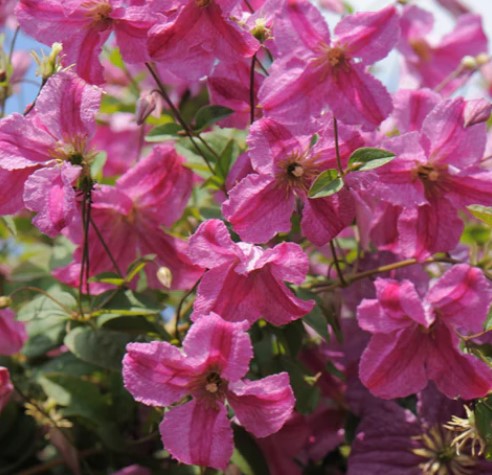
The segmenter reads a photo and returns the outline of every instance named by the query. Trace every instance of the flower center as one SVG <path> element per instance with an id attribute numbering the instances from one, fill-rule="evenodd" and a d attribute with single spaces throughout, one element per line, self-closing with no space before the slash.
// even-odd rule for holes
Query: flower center
<path id="1" fill-rule="evenodd" d="M 87 0 L 80 5 L 86 9 L 86 16 L 92 20 L 92 25 L 99 26 L 104 28 L 108 27 L 112 20 L 110 17 L 110 13 L 112 12 L 112 7 L 107 0 Z"/>
<path id="2" fill-rule="evenodd" d="M 443 474 L 470 475 L 474 473 L 473 469 L 476 463 L 473 457 L 469 455 L 463 454 L 458 455 L 452 444 L 453 437 L 452 433 L 438 426 L 434 426 L 426 433 L 414 438 L 421 443 L 421 447 L 411 450 L 414 454 L 425 459 L 419 466 L 421 468 L 423 475 L 439 475 Z"/>
<path id="3" fill-rule="evenodd" d="M 422 183 L 424 187 L 426 196 L 428 198 L 435 198 L 446 192 L 447 165 L 436 165 L 427 163 L 429 164 L 419 164 L 414 170 L 414 177 L 419 179 Z"/>
<path id="4" fill-rule="evenodd" d="M 340 67 L 348 65 L 348 59 L 343 48 L 339 46 L 334 46 L 336 47 L 329 48 L 327 52 L 327 57 L 328 61 L 332 67 Z"/>
<path id="5" fill-rule="evenodd" d="M 52 158 L 59 162 L 67 161 L 73 165 L 82 166 L 82 167 L 91 165 L 97 153 L 87 148 L 86 139 L 85 137 L 74 137 L 68 142 L 58 142 L 53 149 L 51 153 Z"/>
<path id="6" fill-rule="evenodd" d="M 223 386 L 223 382 L 219 374 L 215 372 L 212 372 L 207 376 L 206 381 L 205 388 L 209 393 L 214 394 L 218 393 L 222 386 Z"/>
<path id="7" fill-rule="evenodd" d="M 319 172 L 318 168 L 315 162 L 317 157 L 308 155 L 308 151 L 303 153 L 295 152 L 279 162 L 276 174 L 277 179 L 286 189 L 290 191 L 294 190 L 301 194 L 305 194 L 309 188 L 314 178 Z"/>
<path id="8" fill-rule="evenodd" d="M 410 41 L 410 45 L 415 53 L 422 61 L 427 62 L 431 59 L 431 52 L 429 44 L 423 39 L 419 38 L 420 39 L 415 39 Z"/>
<path id="9" fill-rule="evenodd" d="M 195 0 L 196 5 L 200 8 L 204 8 L 208 6 L 211 2 L 213 0 Z"/>

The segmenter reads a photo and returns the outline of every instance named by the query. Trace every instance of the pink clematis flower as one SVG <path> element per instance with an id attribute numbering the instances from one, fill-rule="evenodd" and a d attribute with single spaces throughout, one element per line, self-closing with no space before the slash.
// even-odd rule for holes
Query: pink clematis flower
<path id="1" fill-rule="evenodd" d="M 158 254 L 155 263 L 147 265 L 146 270 L 149 288 L 163 288 L 156 275 L 159 266 L 163 266 L 169 269 L 172 275 L 171 289 L 191 288 L 200 276 L 203 270 L 192 264 L 184 253 L 187 247 L 185 242 L 164 232 L 161 227 L 169 227 L 180 217 L 191 193 L 193 173 L 183 166 L 183 158 L 176 153 L 172 145 L 167 144 L 154 147 L 152 153 L 118 179 L 115 186 L 102 185 L 95 188 L 92 193 L 91 218 L 92 222 L 89 228 L 89 267 L 91 276 L 104 272 L 116 272 L 123 276 L 130 264 L 141 255 Z M 79 285 L 84 239 L 83 225 L 79 222 L 75 222 L 66 230 L 69 237 L 79 245 L 74 254 L 74 261 L 66 267 L 55 270 L 55 274 L 61 281 L 74 286 Z M 90 285 L 93 292 L 104 291 L 108 286 L 94 283 Z"/>
<path id="2" fill-rule="evenodd" d="M 117 43 L 125 60 L 131 63 L 147 61 L 146 50 L 147 32 L 154 23 L 155 18 L 145 5 L 135 6 L 124 0 L 20 0 L 15 12 L 21 28 L 37 40 L 48 45 L 57 42 L 63 43 L 63 64 L 67 66 L 74 64 L 76 73 L 89 83 L 100 84 L 104 82 L 102 66 L 98 58 L 106 41 L 114 31 Z"/>
<path id="3" fill-rule="evenodd" d="M 125 386 L 135 399 L 145 404 L 165 407 L 180 401 L 187 395 L 192 395 L 192 400 L 168 410 L 160 427 L 164 448 L 182 463 L 225 469 L 233 451 L 233 434 L 227 417 L 226 400 L 245 429 L 258 437 L 265 437 L 278 431 L 291 415 L 295 401 L 287 373 L 277 374 L 253 381 L 243 379 L 253 355 L 250 338 L 244 330 L 248 326 L 247 322 L 231 323 L 212 313 L 203 316 L 191 327 L 183 343 L 183 352 L 166 342 L 134 343 L 127 344 L 127 352 L 123 360 L 123 375 Z"/>
<path id="4" fill-rule="evenodd" d="M 166 12 L 160 12 L 168 15 L 165 21 L 157 23 L 149 32 L 148 48 L 153 61 L 164 64 L 176 76 L 188 79 L 197 79 L 209 73 L 216 59 L 225 62 L 237 62 L 240 58 L 251 57 L 258 49 L 259 43 L 250 33 L 242 29 L 232 18 L 232 11 L 240 1 L 237 0 L 175 0 L 177 9 Z"/>
<path id="5" fill-rule="evenodd" d="M 360 13 L 345 17 L 335 28 L 335 39 L 331 38 L 328 28 L 320 12 L 307 1 L 286 1 L 285 11 L 281 15 L 281 23 L 275 31 L 284 30 L 285 41 L 276 40 L 277 46 L 283 54 L 273 65 L 259 92 L 259 98 L 265 115 L 274 117 L 284 123 L 299 123 L 309 117 L 318 117 L 327 105 L 336 117 L 349 124 L 360 124 L 364 129 L 371 130 L 377 127 L 392 110 L 391 98 L 383 85 L 366 71 L 367 66 L 385 57 L 397 42 L 399 29 L 396 9 L 392 6 L 376 12 Z"/>
<path id="6" fill-rule="evenodd" d="M 27 339 L 27 334 L 24 323 L 16 320 L 14 312 L 9 309 L 0 309 L 0 355 L 11 355 L 20 351 Z"/>
<path id="7" fill-rule="evenodd" d="M 461 263 L 452 267 L 432 286 L 425 296 L 419 295 L 413 283 L 407 280 L 376 279 L 377 299 L 364 299 L 358 308 L 358 321 L 362 329 L 372 333 L 372 337 L 362 356 L 360 364 L 360 378 L 364 385 L 377 397 L 388 399 L 407 396 L 425 388 L 430 380 L 434 381 L 440 391 L 450 398 L 474 399 L 487 395 L 492 389 L 492 371 L 487 365 L 471 355 L 463 353 L 459 348 L 460 342 L 458 335 L 474 334 L 482 330 L 492 298 L 491 286 L 480 270 Z"/>
<path id="8" fill-rule="evenodd" d="M 35 108 L 27 117 L 16 113 L 0 121 L 0 185 L 3 190 L 9 192 L 0 198 L 0 214 L 11 214 L 26 208 L 39 213 L 34 222 L 42 232 L 51 237 L 55 236 L 72 221 L 76 210 L 76 198 L 73 186 L 85 167 L 89 166 L 95 155 L 89 142 L 95 127 L 95 115 L 99 108 L 101 93 L 99 89 L 88 85 L 73 73 L 63 72 L 50 78 L 38 97 Z"/>
<path id="9" fill-rule="evenodd" d="M 314 301 L 304 301 L 296 297 L 285 285 L 283 281 L 288 281 L 299 285 L 304 281 L 308 268 L 308 260 L 301 248 L 295 243 L 283 243 L 268 250 L 246 243 L 234 243 L 231 239 L 224 223 L 218 220 L 209 220 L 201 224 L 191 239 L 187 253 L 194 263 L 209 269 L 204 275 L 199 285 L 194 306 L 193 319 L 212 311 L 220 314 L 225 320 L 232 321 L 247 320 L 251 324 L 261 317 L 275 325 L 284 325 L 307 314 L 314 306 Z"/>
<path id="10" fill-rule="evenodd" d="M 474 123 L 481 114 L 482 106 L 478 105 L 479 114 L 474 115 L 473 125 L 468 125 L 466 121 L 470 121 L 470 105 L 462 98 L 440 102 L 422 119 L 422 115 L 415 119 L 416 124 L 421 123 L 420 129 L 383 142 L 383 147 L 396 153 L 397 158 L 375 172 L 366 191 L 362 196 L 366 206 L 374 212 L 371 225 L 373 237 L 380 236 L 374 242 L 384 245 L 384 249 L 409 257 L 424 258 L 435 252 L 452 250 L 457 244 L 464 225 L 457 212 L 472 204 L 492 205 L 492 173 L 480 165 L 487 139 L 485 123 Z M 472 109 L 476 108 L 477 104 L 472 103 Z"/>
<path id="11" fill-rule="evenodd" d="M 480 15 L 466 14 L 460 16 L 453 31 L 442 38 L 439 44 L 433 45 L 427 38 L 428 33 L 432 30 L 434 19 L 431 13 L 414 5 L 405 7 L 401 20 L 401 38 L 398 48 L 402 54 L 409 73 L 419 81 L 421 87 L 434 88 L 442 83 L 441 94 L 449 94 L 461 85 L 467 74 L 460 75 L 443 83 L 447 77 L 458 69 L 463 58 L 467 55 L 475 56 L 481 53 L 487 52 L 487 38 L 483 30 Z"/>
<path id="12" fill-rule="evenodd" d="M 332 123 L 319 133 L 320 137 L 315 146 L 310 146 L 311 136 L 295 136 L 289 129 L 271 119 L 263 119 L 253 124 L 248 141 L 251 163 L 256 173 L 249 174 L 230 191 L 228 200 L 222 204 L 223 213 L 243 240 L 257 243 L 266 242 L 280 232 L 288 232 L 291 227 L 291 217 L 296 207 L 296 198 L 303 204 L 301 227 L 303 234 L 316 245 L 324 245 L 344 228 L 352 223 L 355 213 L 353 198 L 346 187 L 338 193 L 325 198 L 309 199 L 307 193 L 316 176 L 323 171 L 337 166 Z M 340 126 L 340 153 L 345 166 L 351 152 L 362 145 L 360 134 Z"/>
<path id="13" fill-rule="evenodd" d="M 7 404 L 14 389 L 13 385 L 10 379 L 10 375 L 8 369 L 4 367 L 0 366 L 0 413 Z"/>

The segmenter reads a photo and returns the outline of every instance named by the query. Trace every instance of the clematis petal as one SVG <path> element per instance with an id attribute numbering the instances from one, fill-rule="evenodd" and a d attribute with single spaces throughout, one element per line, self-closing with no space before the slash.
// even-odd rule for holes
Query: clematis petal
<path id="1" fill-rule="evenodd" d="M 439 318 L 448 325 L 452 325 L 458 328 L 464 329 L 470 333 L 477 333 L 483 329 L 487 316 L 488 309 L 492 300 L 492 287 L 480 269 L 466 264 L 453 265 L 427 293 L 426 299 L 439 314 Z"/>
<path id="2" fill-rule="evenodd" d="M 36 171 L 26 180 L 24 191 L 24 203 L 27 208 L 38 213 L 33 222 L 42 232 L 51 237 L 57 236 L 72 220 L 77 211 L 76 198 L 73 186 L 74 182 L 79 176 L 81 172 L 81 168 L 64 161 L 61 167 L 57 167 L 43 168 Z"/>
<path id="3" fill-rule="evenodd" d="M 9 309 L 0 309 L 0 355 L 11 355 L 20 351 L 28 338 L 24 323 L 16 320 L 14 312 Z"/>
<path id="4" fill-rule="evenodd" d="M 0 366 L 0 413 L 7 404 L 14 389 L 14 387 L 11 381 L 9 372 L 7 368 Z"/>
<path id="5" fill-rule="evenodd" d="M 290 218 L 294 209 L 295 195 L 288 190 L 271 175 L 248 175 L 230 191 L 228 200 L 223 203 L 222 208 L 224 215 L 231 223 L 243 241 L 258 243 L 266 242 L 280 232 L 288 232 L 291 227 Z"/>
<path id="6" fill-rule="evenodd" d="M 428 378 L 426 371 L 426 364 L 428 352 L 428 339 L 416 324 L 412 325 L 398 333 L 386 334 L 378 334 L 374 335 L 362 355 L 359 370 L 360 380 L 375 396 L 385 399 L 390 399 L 409 396 L 425 388 L 427 384 Z"/>
<path id="7" fill-rule="evenodd" d="M 234 410 L 237 418 L 247 431 L 258 437 L 265 437 L 279 431 L 292 413 L 296 401 L 289 383 L 289 376 L 286 372 L 266 377 L 255 381 L 239 381 L 229 385 L 227 396 L 228 401 Z"/>
<path id="8" fill-rule="evenodd" d="M 232 240 L 224 223 L 217 219 L 212 219 L 206 221 L 201 224 L 190 239 L 187 254 L 193 262 L 203 267 L 211 269 L 234 262 L 239 256 L 239 250 Z"/>
<path id="9" fill-rule="evenodd" d="M 175 458 L 182 463 L 225 470 L 233 452 L 233 433 L 227 418 L 227 411 L 222 404 L 219 409 L 208 407 L 193 400 L 183 405 L 176 407 L 167 412 L 159 427 L 164 447 Z"/>
<path id="10" fill-rule="evenodd" d="M 244 331 L 249 325 L 245 322 L 234 323 L 225 321 L 218 315 L 214 313 L 202 316 L 194 323 L 188 332 L 183 343 L 183 348 L 187 356 L 191 358 L 198 364 L 206 362 L 208 366 L 216 366 L 220 371 L 220 376 L 229 381 L 236 381 L 245 375 L 249 367 L 249 363 L 253 355 L 251 342 L 248 334 Z"/>
<path id="11" fill-rule="evenodd" d="M 194 368 L 188 364 L 179 349 L 166 342 L 155 341 L 150 343 L 131 343 L 127 345 L 125 355 L 123 359 L 123 377 L 125 386 L 135 399 L 147 405 L 158 406 L 167 406 L 178 401 L 189 392 L 187 385 L 195 374 Z"/>
<path id="12" fill-rule="evenodd" d="M 461 398 L 467 400 L 483 397 L 492 391 L 492 372 L 489 366 L 472 355 L 461 354 L 457 348 L 458 338 L 446 325 L 442 323 L 436 327 L 433 336 L 433 347 L 430 351 L 427 366 L 428 377 L 434 381 L 440 391 L 450 398 Z"/>
<path id="13" fill-rule="evenodd" d="M 335 28 L 336 42 L 345 46 L 350 55 L 361 58 L 365 64 L 371 64 L 387 56 L 399 39 L 399 16 L 395 7 L 391 6 L 374 12 L 365 12 L 348 15 L 339 22 Z"/>

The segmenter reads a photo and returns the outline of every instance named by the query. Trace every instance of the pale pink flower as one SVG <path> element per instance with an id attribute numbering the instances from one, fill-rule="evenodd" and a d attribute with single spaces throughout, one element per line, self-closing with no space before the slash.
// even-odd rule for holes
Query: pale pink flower
<path id="1" fill-rule="evenodd" d="M 265 437 L 278 431 L 290 416 L 295 402 L 287 373 L 276 374 L 254 381 L 243 379 L 247 372 L 253 353 L 250 338 L 244 330 L 248 326 L 247 322 L 231 323 L 212 313 L 208 315 L 202 315 L 189 331 L 183 343 L 183 352 L 166 342 L 134 343 L 127 344 L 127 353 L 123 360 L 123 375 L 125 386 L 135 399 L 147 405 L 167 407 L 182 400 L 186 395 L 192 395 L 192 400 L 170 409 L 165 415 L 160 427 L 164 448 L 182 463 L 225 469 L 233 452 L 233 435 L 227 415 L 226 401 L 234 411 L 237 419 L 246 430 L 258 437 Z"/>

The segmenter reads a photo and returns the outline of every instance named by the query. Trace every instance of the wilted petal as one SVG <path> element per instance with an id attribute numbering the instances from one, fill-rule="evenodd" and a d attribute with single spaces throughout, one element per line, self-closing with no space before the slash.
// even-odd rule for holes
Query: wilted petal
<path id="1" fill-rule="evenodd" d="M 125 386 L 135 399 L 147 405 L 167 406 L 179 400 L 189 392 L 187 385 L 195 375 L 194 368 L 188 364 L 179 349 L 166 342 L 155 341 L 150 343 L 131 343 L 127 345 L 125 355 L 123 359 L 123 376 Z"/>
<path id="2" fill-rule="evenodd" d="M 240 381 L 229 385 L 227 396 L 228 401 L 234 410 L 237 418 L 247 431 L 258 437 L 265 437 L 278 431 L 284 424 L 292 413 L 295 402 L 294 396 L 289 383 L 289 377 L 287 373 L 279 373 L 254 381 Z"/>
<path id="3" fill-rule="evenodd" d="M 174 408 L 167 412 L 160 426 L 160 431 L 164 447 L 175 458 L 182 463 L 225 470 L 233 452 L 233 433 L 227 418 L 227 411 L 222 404 L 219 409 L 211 408 L 193 400 L 183 405 Z"/>

